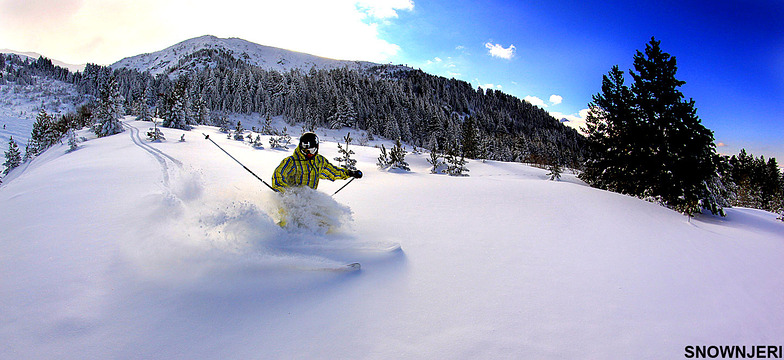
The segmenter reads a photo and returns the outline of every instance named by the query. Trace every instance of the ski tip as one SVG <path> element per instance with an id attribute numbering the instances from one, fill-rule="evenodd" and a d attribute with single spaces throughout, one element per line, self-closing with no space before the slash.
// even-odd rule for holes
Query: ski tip
<path id="1" fill-rule="evenodd" d="M 383 251 L 389 252 L 393 252 L 402 250 L 401 244 L 399 243 L 396 243 L 392 244 Z"/>

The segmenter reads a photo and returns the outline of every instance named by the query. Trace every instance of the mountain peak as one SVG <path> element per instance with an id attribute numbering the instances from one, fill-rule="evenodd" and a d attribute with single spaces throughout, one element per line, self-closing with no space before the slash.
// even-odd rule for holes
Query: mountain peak
<path id="1" fill-rule="evenodd" d="M 112 68 L 129 68 L 138 70 L 142 72 L 149 71 L 152 75 L 163 74 L 172 74 L 179 71 L 186 71 L 215 65 L 210 63 L 209 59 L 193 60 L 199 56 L 193 54 L 203 51 L 206 58 L 210 51 L 222 52 L 240 61 L 269 70 L 275 70 L 285 72 L 294 69 L 308 70 L 312 68 L 323 69 L 330 69 L 346 67 L 359 69 L 377 65 L 369 62 L 338 60 L 330 59 L 284 49 L 262 45 L 238 38 L 221 38 L 211 35 L 204 35 L 199 37 L 186 40 L 162 50 L 156 52 L 125 58 L 111 65 Z"/>

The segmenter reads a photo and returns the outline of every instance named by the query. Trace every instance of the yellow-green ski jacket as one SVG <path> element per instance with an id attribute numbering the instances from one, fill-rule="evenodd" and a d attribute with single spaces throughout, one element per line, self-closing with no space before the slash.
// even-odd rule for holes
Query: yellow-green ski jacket
<path id="1" fill-rule="evenodd" d="M 333 181 L 337 179 L 347 179 L 349 176 L 345 169 L 337 167 L 328 162 L 324 156 L 317 154 L 312 159 L 308 160 L 298 146 L 294 154 L 284 159 L 276 169 L 273 175 L 272 182 L 272 186 L 276 191 L 281 192 L 290 187 L 307 186 L 314 189 L 318 188 L 319 179 L 323 178 Z"/>

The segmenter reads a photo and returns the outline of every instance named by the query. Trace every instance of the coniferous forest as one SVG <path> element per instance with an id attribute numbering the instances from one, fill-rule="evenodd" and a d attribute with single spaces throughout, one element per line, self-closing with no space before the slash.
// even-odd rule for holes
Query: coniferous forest
<path id="1" fill-rule="evenodd" d="M 525 162 L 544 165 L 556 163 L 578 168 L 586 152 L 586 140 L 575 130 L 564 126 L 544 110 L 499 91 L 475 89 L 467 82 L 429 75 L 421 71 L 395 66 L 381 65 L 365 70 L 340 69 L 279 72 L 266 70 L 237 61 L 229 53 L 213 50 L 201 50 L 185 60 L 189 63 L 210 63 L 216 66 L 206 67 L 187 66 L 189 71 L 175 70 L 177 77 L 163 75 L 153 76 L 133 70 L 121 69 L 116 70 L 91 64 L 73 82 L 82 93 L 101 103 L 103 89 L 115 82 L 126 113 L 141 116 L 154 113 L 164 121 L 164 126 L 182 128 L 198 124 L 221 126 L 229 113 L 258 114 L 261 119 L 281 116 L 292 125 L 302 122 L 307 129 L 322 127 L 336 128 L 349 127 L 367 131 L 371 137 L 378 136 L 441 152 L 458 152 L 472 158 Z"/>

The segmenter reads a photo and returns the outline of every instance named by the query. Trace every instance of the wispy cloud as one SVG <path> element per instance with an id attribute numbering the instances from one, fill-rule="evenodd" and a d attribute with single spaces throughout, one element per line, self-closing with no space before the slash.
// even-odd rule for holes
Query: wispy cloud
<path id="1" fill-rule="evenodd" d="M 516 48 L 514 45 L 510 45 L 508 48 L 504 48 L 501 44 L 494 44 L 490 42 L 486 42 L 485 46 L 488 50 L 489 54 L 494 57 L 501 58 L 509 60 L 515 56 Z"/>
<path id="2" fill-rule="evenodd" d="M 488 89 L 501 90 L 503 89 L 503 86 L 490 83 L 486 83 L 488 84 L 484 84 L 480 85 L 480 87 L 486 90 Z"/>
<path id="3" fill-rule="evenodd" d="M 424 64 L 421 65 L 423 69 L 432 73 L 438 74 L 443 76 L 450 77 L 458 78 L 462 75 L 460 72 L 460 68 L 458 64 L 461 60 L 452 57 L 448 57 L 444 58 L 437 56 L 432 59 L 427 60 Z"/>
<path id="4" fill-rule="evenodd" d="M 414 2 L 410 0 L 359 0 L 356 4 L 357 8 L 369 16 L 379 19 L 385 19 L 398 18 L 398 11 L 411 11 L 414 7 Z"/>

